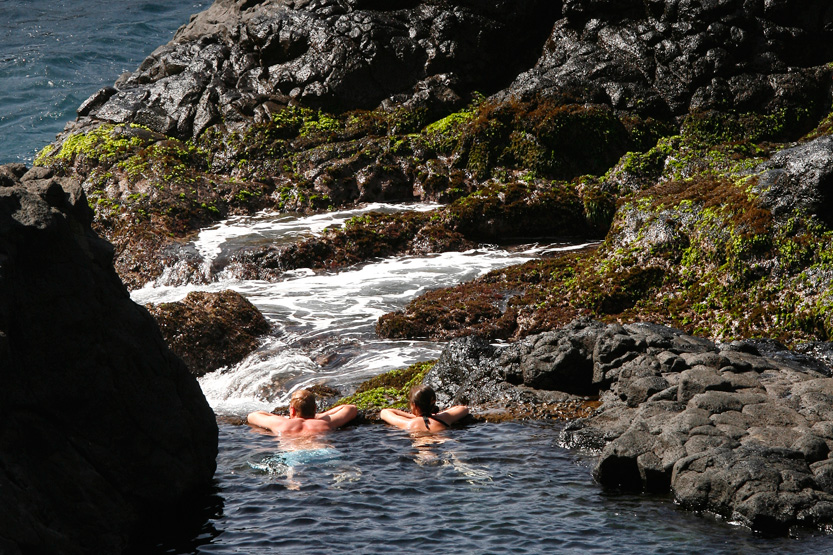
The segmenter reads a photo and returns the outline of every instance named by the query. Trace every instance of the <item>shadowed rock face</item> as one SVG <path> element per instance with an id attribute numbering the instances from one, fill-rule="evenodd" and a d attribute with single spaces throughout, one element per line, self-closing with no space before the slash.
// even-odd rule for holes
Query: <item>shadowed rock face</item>
<path id="1" fill-rule="evenodd" d="M 560 96 L 657 117 L 681 116 L 692 110 L 725 109 L 769 112 L 801 104 L 804 109 L 819 110 L 829 88 L 830 70 L 823 66 L 833 55 L 833 10 L 826 1 L 721 0 L 716 2 L 567 0 L 560 2 L 407 1 L 325 0 L 245 1 L 219 0 L 179 31 L 172 42 L 156 50 L 135 72 L 122 76 L 113 88 L 102 89 L 81 106 L 80 114 L 115 123 L 135 122 L 180 138 L 198 135 L 214 122 L 232 123 L 270 115 L 276 104 L 292 101 L 329 110 L 372 108 L 382 103 L 427 109 L 433 116 L 449 112 L 474 90 L 496 94 L 499 99 L 537 95 Z"/>
<path id="2" fill-rule="evenodd" d="M 113 247 L 90 230 L 91 211 L 78 181 L 53 179 L 49 171 L 15 165 L 0 167 L 0 492 L 0 551 L 4 553 L 111 553 L 122 549 L 132 528 L 144 517 L 182 500 L 188 493 L 207 485 L 214 473 L 218 431 L 214 417 L 193 377 L 166 346 L 149 312 L 132 302 L 112 266 Z"/>
<path id="3" fill-rule="evenodd" d="M 509 408 L 553 396 L 553 390 L 565 392 L 587 391 L 591 383 L 601 394 L 602 406 L 590 417 L 568 424 L 562 442 L 569 446 L 598 449 L 601 453 L 593 475 L 603 486 L 657 492 L 672 492 L 680 504 L 688 509 L 713 512 L 767 533 L 785 533 L 792 525 L 825 526 L 833 522 L 833 459 L 829 458 L 833 444 L 833 378 L 824 361 L 832 350 L 830 343 L 814 343 L 803 350 L 815 356 L 789 351 L 775 341 L 753 341 L 719 345 L 672 328 L 649 324 L 605 325 L 588 320 L 577 320 L 561 329 L 538 335 L 500 349 L 472 336 L 453 340 L 423 381 L 436 389 L 439 405 L 463 402 L 486 408 L 496 404 Z"/>
<path id="4" fill-rule="evenodd" d="M 728 0 L 701 2 L 670 0 L 633 1 L 570 0 L 563 2 L 562 18 L 557 21 L 535 67 L 524 73 L 500 96 L 540 94 L 567 94 L 622 109 L 656 116 L 681 115 L 694 110 L 724 109 L 771 112 L 801 103 L 808 109 L 815 102 L 822 102 L 829 87 L 829 71 L 821 67 L 833 56 L 833 8 L 825 1 L 800 2 L 757 0 Z"/>

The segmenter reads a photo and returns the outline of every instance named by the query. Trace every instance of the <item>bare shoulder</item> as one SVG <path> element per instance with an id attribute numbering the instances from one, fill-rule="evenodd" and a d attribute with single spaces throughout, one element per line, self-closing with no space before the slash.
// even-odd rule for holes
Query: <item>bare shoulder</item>
<path id="1" fill-rule="evenodd" d="M 463 418 L 469 414 L 469 410 L 467 406 L 461 405 L 457 405 L 448 408 L 436 414 L 445 422 L 449 424 L 453 423 Z"/>

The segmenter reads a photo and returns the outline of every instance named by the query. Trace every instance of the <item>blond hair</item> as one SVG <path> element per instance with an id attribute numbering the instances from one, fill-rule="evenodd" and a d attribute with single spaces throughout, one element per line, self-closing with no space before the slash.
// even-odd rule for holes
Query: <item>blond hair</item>
<path id="1" fill-rule="evenodd" d="M 316 411 L 316 401 L 315 394 L 305 389 L 299 389 L 292 394 L 290 401 L 290 407 L 294 409 L 297 415 L 303 418 L 311 418 L 315 417 Z"/>

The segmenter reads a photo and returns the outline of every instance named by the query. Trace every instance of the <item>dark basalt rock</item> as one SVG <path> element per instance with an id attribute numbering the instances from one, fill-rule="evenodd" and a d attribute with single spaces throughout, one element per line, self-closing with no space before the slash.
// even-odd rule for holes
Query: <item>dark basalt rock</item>
<path id="1" fill-rule="evenodd" d="M 657 117 L 680 116 L 694 110 L 723 109 L 772 113 L 778 109 L 799 106 L 813 110 L 826 109 L 825 101 L 829 85 L 829 69 L 822 66 L 833 57 L 833 9 L 824 1 L 804 3 L 735 0 L 716 2 L 680 2 L 674 0 L 643 2 L 610 2 L 591 0 L 574 0 L 563 3 L 562 18 L 557 21 L 535 67 L 522 74 L 500 96 L 526 96 L 532 94 L 564 95 Z"/>
<path id="2" fill-rule="evenodd" d="M 759 341 L 720 345 L 654 324 L 605 325 L 582 318 L 559 330 L 534 336 L 499 349 L 475 337 L 453 339 L 425 380 L 445 403 L 468 402 L 475 405 L 475 414 L 497 404 L 512 410 L 552 392 L 528 386 L 573 393 L 578 383 L 586 394 L 591 380 L 600 393 L 601 407 L 588 417 L 569 423 L 562 437 L 564 445 L 585 449 L 594 448 L 601 454 L 592 474 L 604 487 L 672 493 L 681 505 L 689 509 L 716 513 L 768 534 L 786 533 L 793 526 L 825 527 L 833 521 L 833 481 L 829 456 L 833 443 L 833 379 L 826 363 L 806 353 L 797 355 L 774 342 Z"/>
<path id="3" fill-rule="evenodd" d="M 115 85 L 119 92 L 98 91 L 80 111 L 102 121 L 138 123 L 180 138 L 198 135 L 214 122 L 244 122 L 270 113 L 269 103 L 295 102 L 331 110 L 396 106 L 427 111 L 435 119 L 453 110 L 474 90 L 497 94 L 499 100 L 540 94 L 593 103 L 664 119 L 696 110 L 713 109 L 768 112 L 797 107 L 814 111 L 826 109 L 830 70 L 823 65 L 833 57 L 833 9 L 823 0 L 809 2 L 731 1 L 712 3 L 680 3 L 676 0 L 644 2 L 602 2 L 595 0 L 500 2 L 400 2 L 393 4 L 350 0 L 257 2 L 220 0 L 180 29 L 170 44 L 158 48 L 135 72 L 123 75 Z"/>
<path id="4" fill-rule="evenodd" d="M 92 214 L 78 181 L 54 178 L 44 167 L 26 172 L 18 164 L 0 167 L 4 182 L 0 190 L 0 450 L 0 489 L 4 495 L 0 510 L 0 550 L 4 553 L 117 553 L 127 544 L 128 535 L 143 519 L 181 503 L 189 493 L 208 486 L 214 473 L 217 450 L 217 428 L 214 416 L 193 377 L 165 345 L 159 330 L 146 310 L 132 302 L 112 267 L 113 247 L 90 230 Z"/>
<path id="5" fill-rule="evenodd" d="M 255 306 L 236 291 L 227 290 L 216 293 L 191 292 L 182 301 L 148 306 L 149 311 L 155 318 L 166 341 L 174 353 L 184 361 L 192 375 L 199 376 L 241 361 L 258 346 L 260 336 L 269 332 L 271 327 L 266 319 Z"/>
<path id="6" fill-rule="evenodd" d="M 824 136 L 807 143 L 780 151 L 759 169 L 763 170 L 753 190 L 760 195 L 762 205 L 769 209 L 777 220 L 786 221 L 797 211 L 810 215 L 816 215 L 829 226 L 833 226 L 833 136 Z"/>
<path id="7" fill-rule="evenodd" d="M 298 101 L 310 106 L 335 110 L 375 107 L 390 96 L 393 102 L 441 115 L 460 105 L 461 97 L 471 90 L 493 91 L 503 86 L 534 61 L 558 6 L 539 0 L 516 2 L 458 2 L 450 4 L 427 2 L 369 2 L 353 0 L 248 2 L 220 0 L 179 30 L 171 43 L 157 49 L 134 73 L 123 75 L 115 85 L 120 90 L 103 104 L 91 107 L 88 114 L 103 121 L 138 123 L 181 138 L 199 134 L 212 123 L 248 120 L 263 111 L 264 103 Z"/>

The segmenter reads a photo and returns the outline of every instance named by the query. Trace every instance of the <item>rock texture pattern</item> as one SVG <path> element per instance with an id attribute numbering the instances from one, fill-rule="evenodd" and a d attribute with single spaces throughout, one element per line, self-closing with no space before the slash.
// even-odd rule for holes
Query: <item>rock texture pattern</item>
<path id="1" fill-rule="evenodd" d="M 532 63 L 555 14 L 553 4 L 540 0 L 513 2 L 466 1 L 449 3 L 403 1 L 385 2 L 358 0 L 268 0 L 264 2 L 220 0 L 179 30 L 171 43 L 156 50 L 134 73 L 121 76 L 115 90 L 101 90 L 83 106 L 82 113 L 105 121 L 138 123 L 177 137 L 195 136 L 217 121 L 234 122 L 269 116 L 279 103 L 293 101 L 330 110 L 372 108 L 391 96 L 400 102 L 410 101 L 437 113 L 459 105 L 462 91 L 499 89 Z"/>
<path id="2" fill-rule="evenodd" d="M 149 306 L 149 310 L 156 320 L 167 343 L 175 354 L 184 361 L 193 375 L 198 376 L 241 361 L 258 346 L 260 336 L 269 332 L 271 326 L 259 310 L 243 296 L 231 289 L 216 293 L 204 292 L 191 292 L 182 301 Z"/>
<path id="3" fill-rule="evenodd" d="M 567 327 L 529 338 L 500 350 L 472 337 L 454 340 L 424 381 L 438 389 L 439 404 L 466 402 L 487 406 L 493 399 L 506 406 L 543 395 L 529 390 L 586 391 L 591 387 L 601 391 L 602 406 L 592 416 L 570 423 L 564 431 L 564 444 L 573 447 L 598 449 L 601 453 L 593 475 L 603 486 L 671 493 L 684 508 L 711 512 L 766 533 L 785 533 L 794 525 L 822 527 L 833 523 L 833 459 L 829 458 L 833 441 L 833 379 L 823 357 L 831 352 L 831 344 L 816 344 L 804 349 L 816 356 L 788 351 L 775 341 L 749 341 L 718 345 L 671 328 L 649 324 L 604 325 L 588 320 L 577 320 Z"/>
<path id="4" fill-rule="evenodd" d="M 682 115 L 695 110 L 725 109 L 771 112 L 793 106 L 798 98 L 822 101 L 829 87 L 829 73 L 822 66 L 833 57 L 833 9 L 828 2 L 816 1 L 798 4 L 787 1 L 749 0 L 690 1 L 682 0 L 619 1 L 609 0 L 566 0 L 562 4 L 562 18 L 555 23 L 542 55 L 535 67 L 520 75 L 502 95 L 566 94 L 623 109 L 657 116 Z"/>
<path id="5" fill-rule="evenodd" d="M 217 428 L 215 418 L 193 377 L 166 346 L 149 312 L 133 303 L 112 267 L 113 247 L 90 230 L 91 211 L 78 181 L 53 178 L 49 170 L 12 165 L 0 167 L 0 487 L 0 553 L 114 553 L 122 550 L 133 527 L 148 515 L 174 505 L 191 492 L 208 484 L 213 476 L 217 451 Z"/>
<path id="6" fill-rule="evenodd" d="M 137 70 L 92 96 L 79 110 L 82 115 L 117 123 L 134 122 L 177 137 L 195 136 L 217 121 L 233 122 L 268 116 L 279 104 L 293 101 L 330 110 L 372 108 L 384 101 L 446 113 L 472 91 L 499 92 L 499 98 L 559 95 L 658 117 L 681 116 L 692 110 L 723 109 L 774 111 L 804 103 L 811 109 L 826 97 L 830 71 L 823 66 L 833 57 L 833 8 L 823 0 L 805 2 L 732 0 L 689 2 L 676 0 L 626 1 L 577 0 L 504 2 L 460 1 L 451 3 L 406 1 L 384 2 L 357 0 L 271 0 L 263 2 L 220 0 L 181 29 L 171 43 L 156 50 Z"/>

